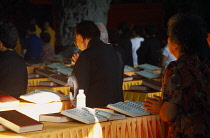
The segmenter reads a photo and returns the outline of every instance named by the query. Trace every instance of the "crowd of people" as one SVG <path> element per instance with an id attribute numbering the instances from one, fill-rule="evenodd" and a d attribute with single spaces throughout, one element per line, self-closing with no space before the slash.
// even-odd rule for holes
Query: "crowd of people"
<path id="1" fill-rule="evenodd" d="M 157 36 L 157 31 L 155 26 L 150 24 L 143 26 L 136 25 L 130 28 L 126 22 L 119 23 L 118 28 L 107 28 L 101 23 L 95 23 L 89 20 L 84 20 L 77 24 L 74 30 L 75 36 L 75 44 L 82 52 L 76 53 L 72 56 L 74 66 L 73 71 L 68 80 L 68 84 L 73 90 L 73 106 L 76 106 L 76 98 L 79 89 L 83 89 L 86 96 L 86 105 L 89 107 L 98 107 L 102 108 L 111 103 L 123 101 L 123 91 L 122 89 L 124 64 L 134 67 L 140 64 L 148 63 L 162 68 L 162 97 L 156 96 L 152 98 L 147 97 L 143 103 L 148 112 L 159 114 L 162 120 L 170 124 L 169 136 L 174 137 L 210 137 L 210 67 L 210 50 L 207 39 L 208 38 L 207 25 L 200 16 L 185 13 L 173 15 L 169 20 L 167 34 L 168 36 L 167 43 L 163 46 Z M 27 29 L 27 33 L 22 48 L 22 57 L 15 52 L 15 47 L 18 42 L 18 33 L 16 29 L 12 24 L 4 23 L 0 26 L 0 76 L 4 81 L 0 81 L 0 89 L 15 97 L 17 97 L 26 92 L 27 84 L 27 72 L 25 62 L 31 63 L 48 62 L 52 60 L 54 56 L 55 37 L 55 33 L 47 21 L 43 25 L 43 30 L 39 28 L 33 19 Z"/>

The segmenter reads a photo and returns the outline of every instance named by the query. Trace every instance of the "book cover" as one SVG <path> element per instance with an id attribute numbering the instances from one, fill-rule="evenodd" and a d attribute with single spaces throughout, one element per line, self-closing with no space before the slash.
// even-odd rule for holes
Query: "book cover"
<path id="1" fill-rule="evenodd" d="M 62 114 L 76 120 L 81 122 L 83 123 L 90 124 L 94 123 L 107 121 L 108 119 L 106 118 L 93 113 L 91 113 L 82 109 L 83 108 L 72 108 L 74 109 L 64 110 L 60 113 Z"/>
<path id="2" fill-rule="evenodd" d="M 26 94 L 20 96 L 21 99 L 31 102 L 38 103 L 47 103 L 56 101 L 71 100 L 68 98 L 70 97 L 56 92 L 54 92 L 48 89 L 36 89 L 36 90 Z"/>
<path id="3" fill-rule="evenodd" d="M 158 81 L 147 79 L 146 79 L 142 81 L 142 85 L 144 85 L 158 91 L 161 91 L 162 83 Z"/>
<path id="4" fill-rule="evenodd" d="M 10 95 L 9 95 L 6 93 L 0 90 L 0 110 L 9 108 L 13 108 L 14 106 L 14 108 L 18 106 L 19 104 L 19 100 L 15 98 Z"/>
<path id="5" fill-rule="evenodd" d="M 160 77 L 160 73 L 155 72 L 147 69 L 144 70 L 136 72 L 136 74 L 146 78 L 149 79 L 159 78 Z"/>
<path id="6" fill-rule="evenodd" d="M 72 121 L 74 120 L 66 116 L 61 114 L 62 113 L 51 113 L 49 114 L 41 114 L 39 117 L 39 121 L 52 122 L 67 122 Z"/>
<path id="7" fill-rule="evenodd" d="M 128 66 L 130 65 L 125 65 L 124 68 L 124 72 L 135 71 L 134 67 Z"/>
<path id="8" fill-rule="evenodd" d="M 68 78 L 66 76 L 58 74 L 54 74 L 49 76 L 49 80 L 50 80 L 63 86 L 65 86 L 67 84 Z"/>
<path id="9" fill-rule="evenodd" d="M 96 109 L 85 107 L 82 108 L 82 109 L 94 114 L 101 115 L 99 116 L 105 117 L 109 120 L 115 120 L 126 119 L 125 115 L 121 114 L 108 112 L 103 110 Z"/>
<path id="10" fill-rule="evenodd" d="M 39 86 L 62 86 L 52 81 L 40 81 L 39 84 Z"/>
<path id="11" fill-rule="evenodd" d="M 133 80 L 133 77 L 125 74 L 123 74 L 123 81 L 129 81 Z"/>
<path id="12" fill-rule="evenodd" d="M 17 133 L 22 133 L 26 132 L 42 130 L 43 128 L 43 124 L 27 116 L 26 115 L 19 112 L 15 110 L 9 110 L 5 111 L 0 111 L 0 124 L 4 125 L 4 126 L 13 131 Z"/>
<path id="13" fill-rule="evenodd" d="M 67 67 L 67 68 L 58 69 L 58 72 L 64 75 L 69 76 L 70 76 L 73 70 L 73 68 L 71 68 Z"/>
<path id="14" fill-rule="evenodd" d="M 35 78 L 39 78 L 43 77 L 43 76 L 37 73 L 32 73 L 28 74 L 28 79 Z"/>
<path id="15" fill-rule="evenodd" d="M 142 91 L 140 90 L 144 91 L 148 91 L 153 90 L 149 87 L 144 85 L 131 85 L 130 88 L 130 90 L 139 90 Z"/>
<path id="16" fill-rule="evenodd" d="M 108 103 L 107 107 L 116 111 L 122 114 L 124 114 L 128 116 L 133 117 L 148 115 L 151 113 L 147 112 L 146 111 L 144 108 L 138 107 L 135 105 L 128 102 L 117 102 L 119 103 L 109 104 Z"/>
<path id="17" fill-rule="evenodd" d="M 48 77 L 53 74 L 57 74 L 53 72 L 45 69 L 38 69 L 40 70 L 36 70 L 36 73 L 41 75 L 45 77 Z"/>

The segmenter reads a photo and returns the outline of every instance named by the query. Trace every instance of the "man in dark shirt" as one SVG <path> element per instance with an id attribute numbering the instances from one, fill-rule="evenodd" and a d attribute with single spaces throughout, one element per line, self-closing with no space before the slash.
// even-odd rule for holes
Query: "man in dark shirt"
<path id="1" fill-rule="evenodd" d="M 122 90 L 123 76 L 123 64 L 122 60 L 119 56 L 114 49 L 112 45 L 106 44 L 100 40 L 100 31 L 96 25 L 91 21 L 83 21 L 76 26 L 75 30 L 76 40 L 76 44 L 82 52 L 76 62 L 72 73 L 69 79 L 68 78 L 68 83 L 70 87 L 74 87 L 74 95 L 73 105 L 76 106 L 76 98 L 79 89 L 83 89 L 86 96 L 86 105 L 89 107 L 106 107 L 108 104 L 123 101 L 123 94 Z"/>
<path id="2" fill-rule="evenodd" d="M 13 25 L 9 24 L 4 24 L 0 26 L 0 52 L 1 50 L 0 57 L 0 79 L 1 77 L 0 86 L 0 90 L 1 90 L 16 98 L 17 98 L 21 95 L 26 93 L 27 85 L 28 82 L 27 77 L 27 70 L 26 66 L 22 57 L 17 54 L 14 50 L 18 37 L 18 33 L 16 29 Z"/>
<path id="3" fill-rule="evenodd" d="M 155 29 L 156 30 L 154 25 L 149 25 L 149 24 L 145 26 L 145 38 L 143 42 L 141 43 L 141 47 L 137 50 L 138 60 L 138 64 L 145 64 L 145 63 L 153 65 L 158 66 L 160 65 L 161 49 L 161 44 L 160 42 L 156 37 L 155 35 L 156 33 Z"/>

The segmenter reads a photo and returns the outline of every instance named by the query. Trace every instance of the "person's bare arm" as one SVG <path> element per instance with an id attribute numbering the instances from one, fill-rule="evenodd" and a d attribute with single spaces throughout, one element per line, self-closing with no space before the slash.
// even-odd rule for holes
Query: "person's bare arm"
<path id="1" fill-rule="evenodd" d="M 169 102 L 164 102 L 160 110 L 160 115 L 161 119 L 165 122 L 174 122 L 175 118 L 176 118 L 178 110 L 177 112 L 177 105 Z"/>

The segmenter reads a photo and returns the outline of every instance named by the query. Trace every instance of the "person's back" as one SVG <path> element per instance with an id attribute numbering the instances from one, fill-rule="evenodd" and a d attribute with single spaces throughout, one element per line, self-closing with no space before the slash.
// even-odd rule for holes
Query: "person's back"
<path id="1" fill-rule="evenodd" d="M 138 64 L 143 64 L 145 63 L 157 66 L 160 64 L 161 50 L 161 45 L 160 41 L 156 38 L 155 33 L 155 27 L 152 25 L 146 25 L 145 27 L 145 31 L 146 35 L 144 41 L 143 43 L 142 41 L 141 47 L 137 50 L 138 60 Z"/>
<path id="2" fill-rule="evenodd" d="M 18 35 L 17 30 L 11 25 L 5 24 L 1 26 L 0 27 L 0 33 L 1 47 L 4 46 L 4 47 L 0 49 L 3 51 L 0 57 L 0 79 L 1 77 L 0 86 L 0 90 L 1 90 L 16 98 L 17 98 L 21 95 L 26 93 L 27 86 L 28 80 L 27 73 L 27 69 L 24 61 L 22 57 L 17 54 L 14 50 L 18 37 Z M 14 35 L 9 35 L 12 34 Z"/>
<path id="3" fill-rule="evenodd" d="M 132 30 L 133 30 L 133 38 L 131 38 L 132 48 L 133 63 L 134 65 L 138 65 L 138 56 L 136 52 L 140 47 L 142 42 L 144 41 L 144 38 L 140 36 L 142 36 L 142 30 L 141 26 L 137 25 L 135 25 Z"/>
<path id="4" fill-rule="evenodd" d="M 49 62 L 53 60 L 55 54 L 54 53 L 54 48 L 49 44 L 50 40 L 50 35 L 46 32 L 42 32 L 40 35 L 41 39 L 43 40 L 43 44 L 42 53 L 41 60 L 44 62 Z"/>
<path id="5" fill-rule="evenodd" d="M 76 97 L 79 89 L 83 89 L 86 96 L 86 105 L 89 107 L 106 107 L 108 104 L 123 101 L 123 94 L 122 90 L 123 76 L 123 63 L 120 57 L 114 49 L 112 45 L 106 44 L 100 40 L 100 32 L 97 26 L 91 21 L 84 21 L 79 23 L 75 29 L 76 40 L 76 44 L 82 52 L 80 53 L 79 57 L 76 62 L 72 73 L 69 79 L 68 78 L 68 83 L 70 87 L 74 87 L 74 92 L 73 97 L 74 95 L 73 105 L 75 106 L 76 101 Z"/>
<path id="6" fill-rule="evenodd" d="M 165 82 L 163 86 L 172 86 L 170 87 L 163 87 L 166 97 L 163 99 L 165 100 L 172 95 L 177 98 L 173 98 L 170 100 L 177 104 L 179 108 L 178 113 L 179 116 L 175 119 L 175 123 L 171 126 L 175 131 L 170 135 L 183 136 L 183 133 L 187 134 L 190 136 L 201 133 L 204 134 L 209 130 L 206 129 L 210 127 L 210 123 L 206 123 L 205 124 L 206 120 L 210 121 L 210 105 L 209 101 L 210 95 L 209 91 L 210 89 L 210 71 L 208 67 L 200 61 L 198 57 L 194 55 L 195 56 L 184 54 L 176 61 L 171 62 L 168 66 L 164 73 L 167 78 L 165 78 L 161 81 Z M 179 83 L 174 86 L 173 83 L 170 85 L 170 79 Z M 167 92 L 172 90 L 176 91 L 174 94 Z M 168 75 L 173 74 L 175 75 Z"/>
<path id="7" fill-rule="evenodd" d="M 99 39 L 95 38 L 93 38 L 89 43 L 90 47 L 86 50 L 82 52 L 80 56 L 84 57 L 88 60 L 90 61 L 89 71 L 90 75 L 90 81 L 89 83 L 90 85 L 88 89 L 88 93 L 86 96 L 88 100 L 87 101 L 87 106 L 92 107 L 98 106 L 99 107 L 104 107 L 110 103 L 115 103 L 119 101 L 123 101 L 122 88 L 122 83 L 123 77 L 122 79 L 123 69 L 123 63 L 118 61 L 120 57 L 119 57 L 113 47 L 110 45 L 102 43 Z M 75 71 L 77 67 L 75 64 Z"/>
<path id="8" fill-rule="evenodd" d="M 30 61 L 31 60 L 39 61 L 42 53 L 42 49 L 43 45 L 41 38 L 36 35 L 35 32 L 35 27 L 34 25 L 30 25 L 28 29 L 28 32 L 30 36 L 24 40 L 23 48 L 24 50 L 23 49 L 24 53 L 23 52 L 24 56 L 25 59 Z"/>

